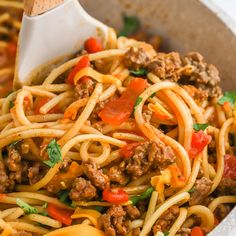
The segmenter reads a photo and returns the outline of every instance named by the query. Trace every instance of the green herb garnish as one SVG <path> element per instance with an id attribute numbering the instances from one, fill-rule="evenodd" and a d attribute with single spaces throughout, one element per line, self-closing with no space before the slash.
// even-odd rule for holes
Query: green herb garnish
<path id="1" fill-rule="evenodd" d="M 138 30 L 140 27 L 140 23 L 139 19 L 135 16 L 128 16 L 124 15 L 123 17 L 123 21 L 124 23 L 123 27 L 118 35 L 119 36 L 129 36 L 133 34 L 138 31 Z"/>
<path id="2" fill-rule="evenodd" d="M 26 215 L 27 214 L 37 214 L 38 212 L 39 211 L 35 208 L 26 203 L 22 200 L 19 198 L 16 199 L 16 204 L 21 208 L 22 208 Z"/>
<path id="3" fill-rule="evenodd" d="M 190 193 L 193 193 L 195 191 L 195 187 L 192 188 L 186 192 Z"/>
<path id="4" fill-rule="evenodd" d="M 54 139 L 48 144 L 47 148 L 47 152 L 49 157 L 49 160 L 44 161 L 44 163 L 51 167 L 51 168 L 55 166 L 58 162 L 62 161 L 61 149 L 59 145 L 57 143 L 55 139 Z"/>
<path id="5" fill-rule="evenodd" d="M 14 105 L 15 105 L 13 101 L 10 101 L 9 103 L 9 107 L 10 109 L 14 107 Z"/>
<path id="6" fill-rule="evenodd" d="M 13 148 L 20 142 L 22 141 L 20 140 L 16 141 L 15 141 L 8 145 L 10 147 L 8 148 Z"/>
<path id="7" fill-rule="evenodd" d="M 135 103 L 134 108 L 139 105 L 142 101 L 142 97 L 138 97 Z"/>
<path id="8" fill-rule="evenodd" d="M 99 212 L 104 212 L 106 208 L 107 207 L 101 206 L 95 206 L 93 209 Z"/>
<path id="9" fill-rule="evenodd" d="M 164 236 L 168 236 L 169 234 L 169 232 L 165 232 L 167 231 L 163 232 Z"/>
<path id="10" fill-rule="evenodd" d="M 150 97 L 151 98 L 155 97 L 156 93 L 155 91 Z"/>
<path id="11" fill-rule="evenodd" d="M 195 131 L 198 131 L 203 130 L 203 131 L 210 125 L 206 124 L 199 124 L 195 123 L 197 124 L 193 124 L 193 127 Z"/>
<path id="12" fill-rule="evenodd" d="M 134 196 L 130 198 L 130 200 L 134 206 L 135 205 L 140 201 L 143 200 L 145 200 L 151 197 L 151 195 L 154 190 L 155 189 L 151 187 L 149 188 L 145 191 L 145 192 L 140 195 Z"/>
<path id="13" fill-rule="evenodd" d="M 146 69 L 141 69 L 137 70 L 136 71 L 134 70 L 129 70 L 129 72 L 132 73 L 130 74 L 138 77 L 145 76 L 146 76 L 148 72 Z"/>
<path id="14" fill-rule="evenodd" d="M 231 105 L 231 107 L 234 106 L 235 102 L 236 104 L 236 92 L 225 92 L 224 96 L 223 96 L 218 100 L 218 104 L 222 105 L 226 102 L 229 102 Z"/>
<path id="15" fill-rule="evenodd" d="M 58 194 L 59 200 L 67 205 L 71 205 L 72 202 L 70 198 L 69 197 L 69 190 L 61 190 Z"/>

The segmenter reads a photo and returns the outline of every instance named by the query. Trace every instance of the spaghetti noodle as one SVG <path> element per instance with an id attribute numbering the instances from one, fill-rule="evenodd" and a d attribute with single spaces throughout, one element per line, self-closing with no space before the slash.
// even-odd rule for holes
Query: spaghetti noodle
<path id="1" fill-rule="evenodd" d="M 66 235 L 104 235 L 108 236 L 133 235 L 195 235 L 196 227 L 202 234 L 207 233 L 214 228 L 216 219 L 222 221 L 222 211 L 229 211 L 235 202 L 235 167 L 236 161 L 234 143 L 235 127 L 235 93 L 227 93 L 223 96 L 219 87 L 219 77 L 215 67 L 206 63 L 200 54 L 192 53 L 181 57 L 177 52 L 168 54 L 157 52 L 149 44 L 124 37 L 115 37 L 114 31 L 110 30 L 109 42 L 103 46 L 95 39 L 85 44 L 86 53 L 67 62 L 52 70 L 42 85 L 33 85 L 25 86 L 6 97 L 1 99 L 0 154 L 0 227 L 1 235 Z"/>

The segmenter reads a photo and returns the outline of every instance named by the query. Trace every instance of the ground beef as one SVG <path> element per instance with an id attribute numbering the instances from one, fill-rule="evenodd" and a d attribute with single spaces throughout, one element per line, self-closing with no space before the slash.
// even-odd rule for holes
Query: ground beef
<path id="1" fill-rule="evenodd" d="M 119 205 L 114 205 L 108 209 L 106 213 L 101 215 L 98 221 L 101 229 L 105 231 L 106 236 L 122 236 L 127 235 L 130 222 L 127 218 L 127 214 L 123 207 Z"/>
<path id="2" fill-rule="evenodd" d="M 125 173 L 124 172 L 124 168 L 121 167 L 121 165 L 119 166 L 113 166 L 109 169 L 107 174 L 111 182 L 120 183 L 118 184 L 122 186 L 126 185 L 129 180 L 129 179 Z"/>
<path id="3" fill-rule="evenodd" d="M 128 69 L 138 70 L 141 68 L 146 68 L 150 60 L 147 54 L 143 48 L 132 47 L 125 53 L 124 57 L 124 61 L 123 61 L 126 67 L 130 68 Z"/>
<path id="4" fill-rule="evenodd" d="M 157 76 L 161 79 L 167 79 L 176 82 L 178 81 L 180 77 L 180 73 L 179 73 L 181 66 L 182 63 L 181 60 L 179 53 L 175 52 L 172 52 L 167 54 L 165 53 L 157 53 L 157 55 L 156 56 L 148 66 L 148 70 Z"/>
<path id="5" fill-rule="evenodd" d="M 234 180 L 230 178 L 223 177 L 221 180 L 221 181 L 217 189 L 218 193 L 221 195 L 236 195 L 236 180 Z"/>
<path id="6" fill-rule="evenodd" d="M 192 194 L 191 192 L 191 197 L 189 201 L 189 205 L 191 206 L 193 205 L 202 204 L 207 196 L 211 190 L 211 188 L 213 184 L 213 182 L 207 178 L 206 177 L 202 177 L 201 179 L 196 180 L 196 182 L 193 189 L 194 190 Z"/>
<path id="7" fill-rule="evenodd" d="M 7 174 L 5 166 L 3 162 L 4 161 L 0 161 L 0 193 L 3 193 L 8 192 L 9 188 L 13 189 L 14 185 L 14 182 L 10 181 L 10 180 Z"/>
<path id="8" fill-rule="evenodd" d="M 133 220 L 139 218 L 141 214 L 139 210 L 136 206 L 130 205 L 129 205 L 125 207 L 124 208 L 128 215 L 131 220 Z"/>
<path id="9" fill-rule="evenodd" d="M 86 80 L 81 80 L 80 82 L 76 84 L 75 91 L 75 97 L 76 99 L 80 99 L 90 97 L 90 95 L 91 95 L 93 91 L 95 86 L 95 82 L 91 79 L 84 79 Z"/>
<path id="10" fill-rule="evenodd" d="M 161 169 L 166 167 L 175 161 L 175 156 L 172 149 L 171 148 L 160 141 L 156 142 L 149 142 L 147 141 L 137 146 L 132 157 L 125 160 L 127 164 L 126 168 L 126 172 L 130 175 L 131 175 L 133 179 L 137 178 L 148 172 L 151 169 L 149 168 L 156 169 L 158 168 Z"/>
<path id="11" fill-rule="evenodd" d="M 26 161 L 22 161 L 21 155 L 20 154 L 16 149 L 9 147 L 8 150 L 8 156 L 6 159 L 6 166 L 8 167 L 9 171 L 9 178 L 13 181 L 19 183 L 25 182 L 29 179 L 27 179 L 27 174 L 29 166 L 29 163 Z"/>
<path id="12" fill-rule="evenodd" d="M 219 221 L 221 221 L 228 215 L 231 210 L 231 208 L 229 204 L 219 204 L 221 205 L 217 205 L 219 206 L 215 209 L 214 214 Z"/>
<path id="13" fill-rule="evenodd" d="M 48 169 L 47 169 L 45 165 L 42 164 L 42 162 L 34 162 L 33 166 L 28 169 L 28 175 L 29 183 L 32 184 L 36 183 L 37 182 L 45 175 Z"/>
<path id="14" fill-rule="evenodd" d="M 9 148 L 8 151 L 7 165 L 9 170 L 14 172 L 19 171 L 21 167 L 20 163 L 21 161 L 21 157 L 19 153 L 16 149 L 12 148 Z"/>
<path id="15" fill-rule="evenodd" d="M 84 166 L 84 172 L 87 177 L 91 180 L 92 184 L 102 190 L 109 187 L 110 185 L 110 181 L 108 176 L 104 174 L 102 169 L 98 169 L 97 165 L 94 163 L 85 163 Z"/>
<path id="16" fill-rule="evenodd" d="M 85 179 L 81 177 L 78 178 L 77 177 L 73 183 L 72 187 L 69 194 L 71 200 L 78 201 L 86 201 L 91 200 L 97 197 L 96 188 L 92 185 L 90 181 Z"/>
<path id="17" fill-rule="evenodd" d="M 153 233 L 155 234 L 159 231 L 164 232 L 169 230 L 172 225 L 175 221 L 179 214 L 179 207 L 176 205 L 172 205 L 168 210 L 164 212 L 156 222 L 153 227 Z"/>
<path id="18" fill-rule="evenodd" d="M 190 52 L 192 53 L 188 53 L 185 57 L 183 57 L 182 63 L 183 61 L 183 66 L 191 66 L 191 73 L 188 73 L 188 75 L 184 76 L 184 80 L 179 81 L 184 83 L 185 84 L 191 84 L 207 92 L 209 97 L 217 97 L 221 94 L 220 81 L 219 73 L 215 66 L 211 64 L 207 64 L 204 59 L 202 55 L 196 52 Z"/>

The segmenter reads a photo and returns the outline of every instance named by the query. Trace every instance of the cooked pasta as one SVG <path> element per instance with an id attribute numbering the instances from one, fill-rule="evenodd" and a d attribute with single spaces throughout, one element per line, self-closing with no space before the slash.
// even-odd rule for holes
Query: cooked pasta
<path id="1" fill-rule="evenodd" d="M 23 10 L 23 3 L 20 1 L 7 1 L 1 0 L 0 3 L 0 98 L 6 97 L 12 90 L 12 85 L 14 74 L 14 70 L 15 70 L 14 66 L 15 62 L 16 51 L 18 36 L 21 24 L 21 18 Z"/>
<path id="2" fill-rule="evenodd" d="M 195 236 L 194 232 L 209 233 L 215 226 L 217 221 L 221 221 L 232 208 L 235 203 L 236 164 L 235 147 L 235 110 L 236 93 L 228 92 L 223 95 L 219 86 L 220 79 L 216 68 L 212 65 L 207 64 L 199 53 L 193 52 L 183 56 L 175 52 L 163 53 L 156 51 L 150 44 L 125 37 L 117 37 L 111 28 L 106 46 L 94 38 L 86 40 L 83 52 L 79 52 L 78 56 L 53 69 L 41 84 L 34 83 L 15 91 L 0 101 L 0 235 L 97 235 L 115 236 L 130 235 L 188 235 Z M 0 18 L 0 23 L 9 17 L 5 15 Z"/>

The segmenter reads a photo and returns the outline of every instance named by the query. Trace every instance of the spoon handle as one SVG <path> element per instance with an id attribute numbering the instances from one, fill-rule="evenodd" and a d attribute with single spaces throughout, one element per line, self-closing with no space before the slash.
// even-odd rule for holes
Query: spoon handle
<path id="1" fill-rule="evenodd" d="M 63 0 L 24 0 L 24 11 L 26 15 L 30 16 L 34 16 L 39 15 L 50 10 L 51 9 L 63 3 L 65 1 Z"/>

